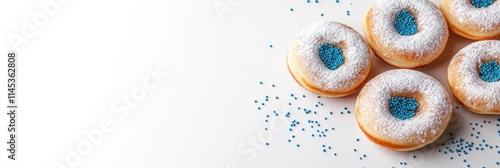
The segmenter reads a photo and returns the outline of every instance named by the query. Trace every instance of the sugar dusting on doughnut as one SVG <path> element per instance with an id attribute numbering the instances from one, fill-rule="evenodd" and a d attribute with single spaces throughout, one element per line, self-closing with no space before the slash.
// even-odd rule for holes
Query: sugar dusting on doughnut
<path id="1" fill-rule="evenodd" d="M 474 27 L 480 31 L 487 31 L 497 29 L 500 24 L 500 0 L 493 1 L 494 3 L 486 7 L 482 7 L 480 8 L 476 7 L 472 4 L 470 0 L 450 0 L 450 7 L 451 11 L 460 23 L 478 25 Z"/>
<path id="2" fill-rule="evenodd" d="M 460 50 L 450 63 L 450 65 L 455 64 L 457 66 L 451 66 L 448 73 L 458 73 L 461 78 L 457 79 L 463 83 L 454 87 L 458 90 L 462 90 L 468 96 L 466 100 L 464 100 L 473 105 L 476 100 L 481 100 L 485 99 L 486 107 L 487 109 L 491 109 L 496 105 L 500 104 L 500 82 L 488 82 L 481 79 L 480 77 L 478 68 L 481 63 L 486 63 L 493 59 L 500 60 L 500 41 L 496 40 L 488 40 L 484 41 L 478 41 L 467 46 Z"/>
<path id="3" fill-rule="evenodd" d="M 401 69 L 387 71 L 370 80 L 361 91 L 357 101 L 357 116 L 362 125 L 382 134 L 381 136 L 398 141 L 413 142 L 417 141 L 423 143 L 428 140 L 426 137 L 435 135 L 440 132 L 444 124 L 446 124 L 452 112 L 452 105 L 443 86 L 436 80 L 430 76 L 417 71 L 411 70 Z M 423 100 L 419 100 L 419 104 L 426 104 L 426 107 L 417 111 L 415 116 L 402 120 L 392 115 L 390 111 L 389 102 L 392 96 L 406 92 L 415 93 L 419 93 L 423 95 Z"/>
<path id="4" fill-rule="evenodd" d="M 370 51 L 363 37 L 354 30 L 347 26 L 336 22 L 318 22 L 308 27 L 298 34 L 292 44 L 298 47 L 297 55 L 302 62 L 295 62 L 303 68 L 308 78 L 312 78 L 316 82 L 315 85 L 328 91 L 332 91 L 351 87 L 356 79 L 358 79 L 364 69 L 370 66 Z M 319 58 L 319 49 L 324 43 L 332 45 L 345 44 L 345 46 L 342 51 L 345 60 L 342 65 L 338 66 L 335 70 L 331 70 L 326 67 L 324 62 Z"/>
<path id="5" fill-rule="evenodd" d="M 373 6 L 371 12 L 373 15 L 374 28 L 370 32 L 381 39 L 381 45 L 402 51 L 409 51 L 417 53 L 415 56 L 417 60 L 430 51 L 433 53 L 438 52 L 440 44 L 441 45 L 448 39 L 443 35 L 448 33 L 447 26 L 443 16 L 437 7 L 431 2 L 427 0 L 377 0 Z M 408 10 L 415 16 L 415 20 L 417 23 L 418 30 L 416 34 L 409 36 L 403 36 L 399 34 L 394 26 L 394 21 L 396 21 L 397 13 L 404 10 Z"/>

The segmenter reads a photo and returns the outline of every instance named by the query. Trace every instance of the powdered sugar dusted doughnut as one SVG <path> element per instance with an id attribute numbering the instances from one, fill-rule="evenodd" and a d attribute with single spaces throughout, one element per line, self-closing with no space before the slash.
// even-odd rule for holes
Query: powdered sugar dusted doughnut
<path id="1" fill-rule="evenodd" d="M 457 34 L 464 37 L 471 39 L 479 40 L 490 39 L 500 39 L 500 0 L 441 0 L 441 9 L 449 24 L 452 31 Z"/>
<path id="2" fill-rule="evenodd" d="M 448 70 L 448 82 L 455 98 L 465 105 L 471 111 L 481 114 L 495 114 L 500 115 L 500 40 L 488 40 L 475 42 L 462 49 L 454 56 L 449 65 Z"/>
<path id="3" fill-rule="evenodd" d="M 443 132 L 447 126 L 452 114 L 452 106 L 450 97 L 444 87 L 436 80 L 432 77 L 423 73 L 413 70 L 401 69 L 387 71 L 377 76 L 368 82 L 363 88 L 357 98 L 356 105 L 356 117 L 360 127 L 370 140 L 382 146 L 393 150 L 404 151 L 416 149 L 424 146 L 436 140 Z"/>
<path id="4" fill-rule="evenodd" d="M 390 65 L 401 68 L 414 68 L 423 66 L 428 64 L 437 58 L 445 48 L 449 34 L 448 28 L 445 20 L 441 12 L 436 5 L 427 0 L 377 0 L 367 13 L 365 23 L 365 35 L 368 42 L 378 57 Z"/>
<path id="5" fill-rule="evenodd" d="M 319 22 L 311 25 L 296 35 L 295 39 L 291 42 L 287 58 L 287 63 L 289 71 L 297 82 L 306 89 L 324 96 L 333 97 L 345 96 L 353 92 L 361 85 L 368 75 L 371 67 L 371 51 L 361 35 L 347 25 L 331 21 L 326 22 Z"/>

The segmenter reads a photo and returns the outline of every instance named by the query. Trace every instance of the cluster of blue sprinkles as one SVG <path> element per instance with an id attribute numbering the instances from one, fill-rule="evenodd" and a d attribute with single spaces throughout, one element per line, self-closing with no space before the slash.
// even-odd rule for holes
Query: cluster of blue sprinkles
<path id="1" fill-rule="evenodd" d="M 391 97 L 390 102 L 389 100 L 390 111 L 393 116 L 401 120 L 404 120 L 412 117 L 416 115 L 415 111 L 417 108 L 419 104 L 417 102 L 415 98 L 395 97 Z"/>
<path id="2" fill-rule="evenodd" d="M 418 30 L 417 25 L 415 22 L 415 17 L 407 10 L 405 9 L 397 13 L 395 23 L 394 21 L 394 26 L 399 34 L 403 36 L 408 36 L 416 34 Z"/>
<path id="3" fill-rule="evenodd" d="M 334 70 L 341 66 L 344 62 L 344 58 L 342 50 L 340 47 L 329 45 L 331 44 L 324 43 L 320 46 L 319 51 L 319 55 L 321 59 L 327 68 L 331 70 Z"/>
<path id="4" fill-rule="evenodd" d="M 471 2 L 473 6 L 475 6 L 477 8 L 485 8 L 493 4 L 494 3 L 493 0 L 472 0 Z"/>
<path id="5" fill-rule="evenodd" d="M 495 82 L 500 81 L 500 67 L 499 63 L 495 60 L 492 60 L 488 62 L 483 64 L 482 62 L 479 69 L 480 77 L 481 79 L 487 82 Z"/>

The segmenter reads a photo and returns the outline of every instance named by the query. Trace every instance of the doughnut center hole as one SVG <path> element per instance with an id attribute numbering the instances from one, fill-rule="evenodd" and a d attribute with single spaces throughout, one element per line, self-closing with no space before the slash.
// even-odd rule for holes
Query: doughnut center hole
<path id="1" fill-rule="evenodd" d="M 403 120 L 411 118 L 415 116 L 416 114 L 416 110 L 419 105 L 416 99 L 412 97 L 392 97 L 389 101 L 390 111 L 393 116 L 401 120 Z"/>
<path id="2" fill-rule="evenodd" d="M 418 30 L 417 25 L 415 21 L 415 16 L 411 14 L 409 10 L 405 9 L 403 10 L 398 12 L 395 19 L 394 26 L 399 34 L 403 36 L 408 36 L 416 34 Z"/>
<path id="3" fill-rule="evenodd" d="M 325 43 L 324 43 L 320 46 L 319 51 L 319 55 L 321 59 L 327 68 L 331 70 L 334 70 L 341 66 L 344 62 L 344 58 L 342 49 L 340 48 L 342 47 L 335 46 Z"/>
<path id="4" fill-rule="evenodd" d="M 500 81 L 500 66 L 497 60 L 492 60 L 485 63 L 481 63 L 480 67 L 479 68 L 480 77 L 483 81 L 490 82 L 496 82 Z"/>
<path id="5" fill-rule="evenodd" d="M 493 4 L 494 2 L 494 0 L 471 0 L 471 4 L 477 8 L 485 8 Z"/>

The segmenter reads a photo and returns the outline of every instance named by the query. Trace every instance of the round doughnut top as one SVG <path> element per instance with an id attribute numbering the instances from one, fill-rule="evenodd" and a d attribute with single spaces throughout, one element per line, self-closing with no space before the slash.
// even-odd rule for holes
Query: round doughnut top
<path id="1" fill-rule="evenodd" d="M 479 71 L 481 64 L 485 64 L 493 60 L 500 62 L 500 40 L 486 40 L 484 41 L 477 41 L 461 49 L 453 58 L 450 63 L 450 66 L 448 70 L 449 76 L 459 77 L 456 81 L 460 82 L 455 86 L 455 90 L 460 90 L 465 95 L 467 95 L 467 100 L 460 100 L 465 102 L 467 104 L 473 104 L 478 101 L 484 102 L 487 110 L 491 110 L 495 106 L 500 104 L 500 81 L 492 82 L 484 81 L 481 77 Z"/>
<path id="2" fill-rule="evenodd" d="M 450 12 L 453 16 L 457 18 L 458 22 L 469 25 L 474 25 L 472 26 L 475 30 L 484 31 L 490 31 L 496 29 L 500 26 L 500 0 L 496 0 L 490 5 L 486 7 L 477 8 L 472 4 L 470 0 L 450 0 Z"/>
<path id="3" fill-rule="evenodd" d="M 429 52 L 434 53 L 438 52 L 440 46 L 448 39 L 443 36 L 448 34 L 448 27 L 442 14 L 438 8 L 431 2 L 427 0 L 377 0 L 369 11 L 372 16 L 373 28 L 369 30 L 375 37 L 380 38 L 380 42 L 382 46 L 402 52 L 407 51 L 416 53 L 417 54 L 409 57 L 419 60 Z M 415 18 L 416 26 L 418 29 L 415 34 L 408 36 L 404 36 L 400 35 L 394 26 L 394 23 L 397 19 L 398 12 L 404 11 L 402 10 L 408 10 Z"/>
<path id="4" fill-rule="evenodd" d="M 352 87 L 360 76 L 364 79 L 364 75 L 361 76 L 364 69 L 370 66 L 370 51 L 362 36 L 350 27 L 343 24 L 331 21 L 314 23 L 297 34 L 291 45 L 297 48 L 297 54 L 293 55 L 301 61 L 294 61 L 293 64 L 303 70 L 305 74 L 304 78 L 308 81 L 314 82 L 313 85 L 326 91 L 336 91 Z M 320 49 L 325 44 L 341 48 L 344 62 L 333 70 L 329 69 L 322 60 L 319 55 Z"/>
<path id="5" fill-rule="evenodd" d="M 366 84 L 359 94 L 356 104 L 356 114 L 361 126 L 362 124 L 367 131 L 376 134 L 382 138 L 416 144 L 423 143 L 431 139 L 426 138 L 430 135 L 441 133 L 442 127 L 448 123 L 448 120 L 452 113 L 452 105 L 447 93 L 443 86 L 436 80 L 432 77 L 423 73 L 414 70 L 402 69 L 387 71 L 375 77 Z M 403 120 L 392 115 L 389 103 L 393 96 L 403 96 L 409 98 L 415 98 L 418 103 L 418 107 L 416 109 L 415 116 Z"/>

